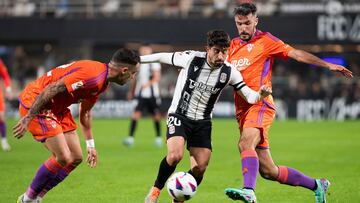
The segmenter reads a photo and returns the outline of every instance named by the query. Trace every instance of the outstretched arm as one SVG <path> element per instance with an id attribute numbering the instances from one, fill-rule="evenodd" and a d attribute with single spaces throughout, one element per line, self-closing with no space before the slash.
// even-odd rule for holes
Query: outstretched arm
<path id="1" fill-rule="evenodd" d="M 158 62 L 173 65 L 173 63 L 172 61 L 174 53 L 154 53 L 156 54 L 145 55 L 140 57 L 141 59 L 141 63 L 151 63 Z"/>
<path id="2" fill-rule="evenodd" d="M 87 162 L 90 167 L 95 167 L 97 163 L 97 154 L 93 137 L 92 128 L 92 117 L 91 110 L 94 105 L 95 104 L 89 101 L 85 100 L 80 103 L 80 104 L 79 114 L 80 126 L 86 141 L 87 150 L 88 154 L 87 158 Z"/>
<path id="3" fill-rule="evenodd" d="M 311 64 L 327 68 L 332 71 L 335 72 L 339 72 L 344 75 L 344 76 L 349 78 L 353 77 L 353 75 L 351 71 L 344 67 L 340 65 L 333 64 L 325 61 L 308 52 L 302 50 L 296 49 L 292 49 L 294 50 L 289 51 L 288 56 L 289 57 L 294 59 L 300 62 Z"/>
<path id="4" fill-rule="evenodd" d="M 54 97 L 58 94 L 61 93 L 66 92 L 67 90 L 63 79 L 62 79 L 48 85 L 40 94 L 35 100 L 28 112 L 28 114 L 22 118 L 20 120 L 13 128 L 13 131 L 14 137 L 18 138 L 18 139 L 24 136 L 25 132 L 27 131 L 28 125 L 30 122 L 35 116 L 37 114 L 41 113 L 47 103 Z"/>

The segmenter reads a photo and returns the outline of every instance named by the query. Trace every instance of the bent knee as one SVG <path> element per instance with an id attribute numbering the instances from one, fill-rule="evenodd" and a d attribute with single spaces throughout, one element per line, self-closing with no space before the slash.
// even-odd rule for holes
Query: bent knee
<path id="1" fill-rule="evenodd" d="M 261 177 L 265 178 L 263 179 L 273 180 L 277 180 L 278 172 L 276 168 L 264 168 L 259 170 Z"/>
<path id="2" fill-rule="evenodd" d="M 178 163 L 182 160 L 183 156 L 183 154 L 179 152 L 173 152 L 171 153 L 170 153 L 167 155 L 169 164 L 172 165 L 174 165 Z"/>

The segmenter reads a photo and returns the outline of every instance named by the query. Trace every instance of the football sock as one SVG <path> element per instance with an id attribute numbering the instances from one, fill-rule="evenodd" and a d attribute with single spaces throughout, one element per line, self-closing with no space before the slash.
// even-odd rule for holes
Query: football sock
<path id="1" fill-rule="evenodd" d="M 4 122 L 0 122 L 0 133 L 2 138 L 6 138 L 6 123 Z"/>
<path id="2" fill-rule="evenodd" d="M 58 172 L 63 168 L 60 163 L 56 161 L 55 157 L 51 157 L 43 163 L 38 170 L 35 176 L 27 190 L 26 193 L 27 196 L 32 199 L 35 199 L 37 196 L 49 182 L 50 181 L 57 176 Z"/>
<path id="3" fill-rule="evenodd" d="M 154 121 L 154 124 L 156 132 L 156 136 L 159 137 L 160 137 L 161 133 L 160 135 L 161 132 L 160 121 Z"/>
<path id="4" fill-rule="evenodd" d="M 190 174 L 194 177 L 197 183 L 197 186 L 199 186 L 203 179 L 203 176 L 199 177 L 194 174 L 191 170 L 191 169 L 187 172 Z"/>
<path id="5" fill-rule="evenodd" d="M 71 163 L 62 168 L 54 178 L 48 182 L 48 183 L 44 188 L 38 195 L 38 196 L 43 197 L 46 193 L 57 185 L 65 179 L 70 173 L 72 171 L 78 166 Z"/>
<path id="6" fill-rule="evenodd" d="M 161 161 L 160 165 L 157 178 L 154 184 L 154 186 L 158 188 L 158 189 L 162 189 L 164 186 L 167 180 L 170 176 L 175 170 L 176 168 L 176 164 L 175 166 L 171 166 L 167 163 L 166 158 L 166 157 Z"/>
<path id="7" fill-rule="evenodd" d="M 307 188 L 311 190 L 315 190 L 313 189 L 316 188 L 316 180 L 312 178 L 307 176 L 300 172 L 292 168 L 284 166 L 278 166 L 279 170 L 279 174 L 277 180 L 279 183 L 295 186 L 301 186 Z"/>
<path id="8" fill-rule="evenodd" d="M 137 121 L 133 119 L 131 120 L 130 129 L 129 136 L 134 137 L 134 133 L 137 125 Z"/>
<path id="9" fill-rule="evenodd" d="M 259 162 L 257 154 L 255 150 L 247 150 L 242 152 L 241 153 L 242 171 L 244 179 L 244 183 L 243 186 L 244 188 L 253 189 L 254 191 L 256 184 L 256 180 L 259 168 Z"/>

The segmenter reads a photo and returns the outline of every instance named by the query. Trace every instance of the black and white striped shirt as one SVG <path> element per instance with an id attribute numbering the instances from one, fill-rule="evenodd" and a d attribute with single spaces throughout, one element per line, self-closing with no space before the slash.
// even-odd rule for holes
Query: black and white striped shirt
<path id="1" fill-rule="evenodd" d="M 213 108 L 219 97 L 221 92 L 226 86 L 230 85 L 249 101 L 256 102 L 260 100 L 260 95 L 246 86 L 239 71 L 227 63 L 217 68 L 213 68 L 207 63 L 206 56 L 206 52 L 190 51 L 183 51 L 185 52 L 163 53 L 141 56 L 141 61 L 146 63 L 156 61 L 171 64 L 182 68 L 177 79 L 175 90 L 171 105 L 167 113 L 175 113 L 180 114 L 192 120 L 198 120 L 211 119 Z"/>

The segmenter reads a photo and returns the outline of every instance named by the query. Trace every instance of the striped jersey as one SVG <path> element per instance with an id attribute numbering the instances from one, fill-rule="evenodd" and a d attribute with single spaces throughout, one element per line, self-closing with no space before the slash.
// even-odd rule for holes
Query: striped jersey
<path id="1" fill-rule="evenodd" d="M 238 71 L 229 64 L 223 64 L 221 67 L 213 68 L 207 63 L 206 56 L 206 52 L 188 51 L 183 52 L 176 52 L 172 54 L 172 64 L 181 68 L 177 81 L 173 98 L 172 103 L 169 109 L 168 113 L 176 113 L 184 116 L 192 120 L 196 120 L 211 119 L 214 106 L 218 99 L 222 90 L 228 85 L 233 86 L 236 91 L 246 86 L 239 71 Z"/>
<path id="2" fill-rule="evenodd" d="M 154 70 L 155 71 L 161 71 L 161 67 L 160 63 L 149 63 L 147 64 L 142 64 L 140 65 L 140 69 L 137 75 L 136 85 L 135 92 L 135 96 L 141 98 L 160 98 L 159 82 L 153 83 L 151 86 L 144 88 L 141 87 L 152 80 Z"/>

